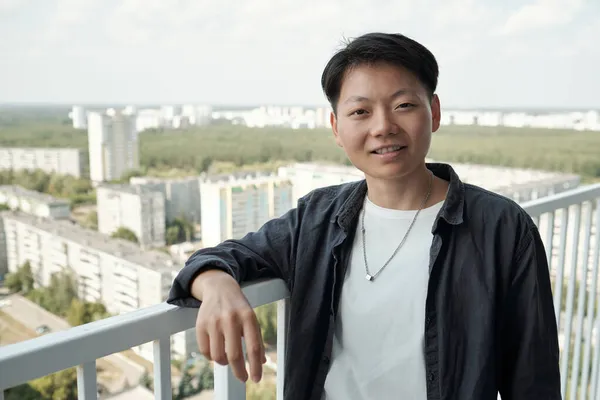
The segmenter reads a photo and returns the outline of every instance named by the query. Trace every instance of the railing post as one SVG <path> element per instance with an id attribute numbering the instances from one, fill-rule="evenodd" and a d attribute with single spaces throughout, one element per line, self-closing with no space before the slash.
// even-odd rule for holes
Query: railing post
<path id="1" fill-rule="evenodd" d="M 4 389 L 0 389 L 0 400 L 4 400 Z"/>
<path id="2" fill-rule="evenodd" d="M 96 360 L 77 366 L 77 383 L 78 399 L 83 400 L 96 400 L 98 396 L 97 386 L 96 367 Z"/>
<path id="3" fill-rule="evenodd" d="M 277 387 L 276 385 L 277 400 L 284 400 L 284 394 L 285 370 L 286 359 L 285 356 L 288 324 L 289 320 L 289 313 L 290 309 L 289 304 L 289 298 L 277 301 Z"/>
<path id="4" fill-rule="evenodd" d="M 161 339 L 160 339 L 153 342 L 154 372 L 154 386 L 155 400 L 171 400 L 172 396 L 171 381 L 171 367 L 170 362 L 171 360 L 170 337 L 166 337 Z"/>
<path id="5" fill-rule="evenodd" d="M 214 400 L 246 400 L 246 385 L 235 377 L 232 370 L 228 365 L 224 366 L 215 363 L 214 368 Z"/>

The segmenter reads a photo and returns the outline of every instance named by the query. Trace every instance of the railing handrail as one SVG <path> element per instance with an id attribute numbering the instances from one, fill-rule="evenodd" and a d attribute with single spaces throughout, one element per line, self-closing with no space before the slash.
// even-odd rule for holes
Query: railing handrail
<path id="1" fill-rule="evenodd" d="M 56 332 L 0 348 L 0 391 L 61 370 L 72 367 L 161 338 L 168 337 L 174 334 L 194 327 L 198 309 L 182 308 L 165 303 L 156 305 L 75 327 L 64 331 Z M 243 291 L 253 308 L 280 300 L 289 296 L 285 282 L 278 279 L 257 282 L 244 286 Z"/>
<path id="2" fill-rule="evenodd" d="M 600 197 L 600 184 L 583 185 L 574 189 L 548 196 L 542 197 L 522 203 L 521 206 L 527 213 L 533 217 L 552 211 L 568 207 L 575 204 L 581 204 L 582 202 L 594 200 Z"/>

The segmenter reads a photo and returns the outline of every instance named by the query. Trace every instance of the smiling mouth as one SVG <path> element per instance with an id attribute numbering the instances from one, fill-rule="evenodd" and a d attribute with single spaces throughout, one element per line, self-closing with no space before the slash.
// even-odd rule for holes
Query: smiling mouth
<path id="1" fill-rule="evenodd" d="M 393 145 L 395 146 L 390 146 L 378 149 L 374 151 L 371 152 L 374 154 L 383 155 L 385 154 L 394 152 L 399 151 L 406 148 L 408 146 Z"/>

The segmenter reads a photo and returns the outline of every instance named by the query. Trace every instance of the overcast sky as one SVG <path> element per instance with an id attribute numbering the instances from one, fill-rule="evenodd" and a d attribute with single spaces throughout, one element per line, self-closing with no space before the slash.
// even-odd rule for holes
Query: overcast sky
<path id="1" fill-rule="evenodd" d="M 319 84 L 322 68 L 343 39 L 373 30 L 404 33 L 423 43 L 434 52 L 440 65 L 439 93 L 444 105 L 458 107 L 485 107 L 600 108 L 600 0 L 194 0 L 0 0 L 0 102 L 103 103 L 183 103 L 190 102 L 239 105 L 252 104 L 326 104 Z"/>

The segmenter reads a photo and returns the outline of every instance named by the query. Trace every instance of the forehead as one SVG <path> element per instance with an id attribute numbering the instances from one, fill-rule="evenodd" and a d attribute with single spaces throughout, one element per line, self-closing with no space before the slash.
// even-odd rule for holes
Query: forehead
<path id="1" fill-rule="evenodd" d="M 425 88 L 415 74 L 403 67 L 386 63 L 377 63 L 375 64 L 361 64 L 350 67 L 345 72 L 341 81 L 340 92 L 340 98 L 351 95 L 355 95 L 357 91 L 389 91 L 393 93 L 402 88 L 412 91 L 424 91 Z"/>

